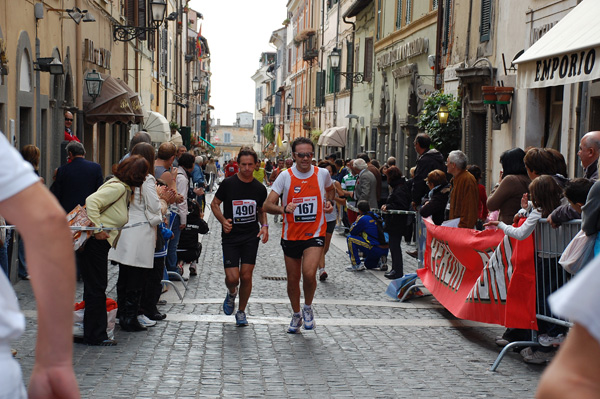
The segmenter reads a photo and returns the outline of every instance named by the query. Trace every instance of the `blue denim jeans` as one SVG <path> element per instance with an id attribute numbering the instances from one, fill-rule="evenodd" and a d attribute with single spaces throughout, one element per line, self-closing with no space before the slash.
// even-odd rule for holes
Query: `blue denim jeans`
<path id="1" fill-rule="evenodd" d="M 179 228 L 180 224 L 180 216 L 176 215 L 174 218 L 171 229 L 174 235 L 168 243 L 168 250 L 166 259 L 166 263 L 167 271 L 177 271 L 177 247 L 181 232 Z"/>

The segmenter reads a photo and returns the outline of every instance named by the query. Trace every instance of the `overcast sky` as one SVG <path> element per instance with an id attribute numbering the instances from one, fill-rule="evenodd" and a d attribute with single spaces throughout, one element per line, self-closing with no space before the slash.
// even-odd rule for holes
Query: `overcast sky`
<path id="1" fill-rule="evenodd" d="M 235 122 L 236 113 L 244 111 L 254 113 L 255 84 L 250 77 L 258 70 L 260 53 L 267 51 L 275 51 L 269 40 L 273 31 L 281 28 L 286 16 L 286 0 L 191 0 L 189 4 L 191 8 L 203 14 L 202 27 L 202 35 L 207 39 L 211 55 L 212 88 L 210 104 L 216 107 L 210 116 L 215 119 L 220 118 L 221 124 L 230 125 Z"/>

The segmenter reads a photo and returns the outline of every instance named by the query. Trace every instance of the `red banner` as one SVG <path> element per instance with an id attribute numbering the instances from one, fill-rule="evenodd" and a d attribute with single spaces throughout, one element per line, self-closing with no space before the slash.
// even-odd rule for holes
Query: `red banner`
<path id="1" fill-rule="evenodd" d="M 464 319 L 501 325 L 512 328 L 537 329 L 535 302 L 535 275 L 533 234 L 522 242 L 505 236 L 501 230 L 491 230 L 479 231 L 461 228 L 454 228 L 435 225 L 429 221 L 425 221 L 427 232 L 427 242 L 424 261 L 424 268 L 417 271 L 424 284 L 437 300 L 455 316 Z"/>

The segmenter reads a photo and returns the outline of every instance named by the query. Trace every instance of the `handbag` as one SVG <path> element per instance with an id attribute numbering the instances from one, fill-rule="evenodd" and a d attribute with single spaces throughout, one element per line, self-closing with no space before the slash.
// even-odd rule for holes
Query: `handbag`
<path id="1" fill-rule="evenodd" d="M 576 274 L 594 258 L 594 247 L 597 234 L 587 236 L 583 230 L 580 230 L 571 241 L 565 249 L 560 257 L 559 264 L 568 272 L 572 274 Z"/>
<path id="2" fill-rule="evenodd" d="M 69 226 L 85 227 L 89 227 L 93 225 L 91 221 L 89 220 L 85 206 L 83 207 L 78 204 L 67 216 L 67 221 Z M 77 230 L 73 232 L 74 251 L 77 251 L 83 247 L 87 240 L 91 237 L 92 233 L 91 231 L 77 231 Z"/>

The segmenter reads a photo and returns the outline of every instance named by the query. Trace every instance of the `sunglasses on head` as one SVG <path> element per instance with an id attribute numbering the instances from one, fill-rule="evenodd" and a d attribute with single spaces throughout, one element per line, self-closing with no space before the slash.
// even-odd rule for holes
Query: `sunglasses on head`
<path id="1" fill-rule="evenodd" d="M 65 117 L 65 121 L 71 121 L 72 123 L 73 119 L 67 118 L 66 118 Z"/>
<path id="2" fill-rule="evenodd" d="M 297 157 L 302 158 L 307 158 L 305 157 L 312 158 L 314 156 L 314 152 L 296 152 L 294 153 Z"/>

